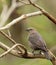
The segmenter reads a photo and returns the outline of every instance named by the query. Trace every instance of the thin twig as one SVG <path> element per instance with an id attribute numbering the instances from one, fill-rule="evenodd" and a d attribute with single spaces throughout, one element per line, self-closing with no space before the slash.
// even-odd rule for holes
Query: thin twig
<path id="1" fill-rule="evenodd" d="M 16 56 L 20 57 L 22 53 L 18 50 L 19 51 L 15 50 L 11 50 L 9 53 L 15 56 Z M 0 48 L 1 48 L 6 51 L 10 49 L 10 47 L 9 47 L 3 43 L 1 41 L 0 44 Z"/>
<path id="2" fill-rule="evenodd" d="M 45 58 L 45 56 L 43 55 L 38 55 L 40 54 L 35 55 L 30 52 L 27 52 L 27 55 L 24 56 L 21 52 L 13 49 L 13 51 L 12 49 L 9 53 L 17 57 L 26 58 L 32 59 L 30 58 L 34 59 L 35 58 Z M 11 48 L 1 42 L 0 43 L 0 48 L 1 48 L 6 51 L 10 49 Z"/>
<path id="3" fill-rule="evenodd" d="M 23 54 L 27 54 L 27 51 L 25 47 L 24 46 L 24 45 L 18 43 L 18 47 L 17 45 L 18 50 L 20 50 Z M 2 31 L 0 31 L 0 33 L 8 39 L 14 44 L 17 44 L 17 42 L 10 37 L 5 33 Z"/>
<path id="4" fill-rule="evenodd" d="M 5 33 L 2 31 L 0 31 L 0 33 L 8 39 L 14 44 L 17 44 L 14 40 Z"/>
<path id="5" fill-rule="evenodd" d="M 41 11 L 37 11 L 37 12 L 30 13 L 22 15 L 19 17 L 15 19 L 9 23 L 5 26 L 0 28 L 0 30 L 4 30 L 9 28 L 15 24 L 19 22 L 24 19 L 28 18 L 29 17 L 40 15 L 43 13 Z"/>
<path id="6" fill-rule="evenodd" d="M 27 5 L 30 4 L 23 1 L 18 0 L 20 1 L 19 2 L 23 3 L 23 4 Z"/>
<path id="7" fill-rule="evenodd" d="M 38 5 L 34 3 L 30 0 L 28 0 L 30 3 L 31 4 L 35 7 L 39 9 L 45 16 L 55 24 L 56 24 L 56 18 L 55 18 L 50 14 L 41 7 Z"/>
<path id="8" fill-rule="evenodd" d="M 56 46 L 52 46 L 54 47 L 50 48 L 51 51 L 56 53 L 55 50 L 56 52 Z"/>
<path id="9" fill-rule="evenodd" d="M 38 54 L 34 55 L 33 53 L 29 52 L 26 53 L 28 54 L 24 56 L 21 52 L 18 51 L 13 49 L 13 51 L 12 49 L 9 53 L 15 56 L 23 58 L 30 58 L 28 59 L 40 58 L 45 59 L 45 56 L 40 54 Z M 4 51 L 11 49 L 9 47 L 4 44 L 0 42 L 0 47 L 4 50 L 6 50 Z M 56 58 L 54 56 L 49 49 L 50 56 L 51 55 L 53 58 L 55 63 Z M 52 60 L 51 59 L 51 61 L 52 61 Z"/>
<path id="10" fill-rule="evenodd" d="M 11 37 L 11 34 L 9 29 L 7 30 L 9 37 Z"/>
<path id="11" fill-rule="evenodd" d="M 0 55 L 0 58 L 6 55 L 7 54 L 17 46 L 19 45 L 17 44 L 14 45 L 8 50 Z"/>

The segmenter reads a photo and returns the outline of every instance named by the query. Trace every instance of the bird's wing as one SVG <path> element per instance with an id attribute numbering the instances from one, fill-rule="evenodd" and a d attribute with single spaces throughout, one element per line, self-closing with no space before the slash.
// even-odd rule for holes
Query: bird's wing
<path id="1" fill-rule="evenodd" d="M 44 50 L 46 46 L 46 44 L 42 37 L 39 35 L 35 33 L 33 35 L 32 33 L 29 37 L 29 41 L 38 48 L 40 48 Z"/>

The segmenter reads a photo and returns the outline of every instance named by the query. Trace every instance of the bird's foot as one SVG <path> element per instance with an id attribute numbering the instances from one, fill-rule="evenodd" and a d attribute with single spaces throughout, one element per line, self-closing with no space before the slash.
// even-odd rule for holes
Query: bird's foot
<path id="1" fill-rule="evenodd" d="M 37 55 L 42 54 L 41 50 L 40 52 L 35 52 L 34 50 L 32 51 L 33 55 Z"/>
<path id="2" fill-rule="evenodd" d="M 42 51 L 39 51 L 39 54 L 42 54 Z"/>

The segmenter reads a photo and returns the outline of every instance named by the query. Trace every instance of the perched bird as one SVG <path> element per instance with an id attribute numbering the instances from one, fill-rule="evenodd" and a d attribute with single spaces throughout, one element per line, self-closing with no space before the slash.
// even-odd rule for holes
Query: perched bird
<path id="1" fill-rule="evenodd" d="M 46 43 L 38 32 L 33 28 L 28 28 L 25 30 L 29 32 L 29 34 L 28 39 L 30 43 L 29 44 L 32 49 L 33 49 L 33 54 L 35 50 L 41 50 L 44 54 L 46 57 L 46 58 L 50 60 L 51 59 L 48 53 L 48 50 L 46 46 Z"/>

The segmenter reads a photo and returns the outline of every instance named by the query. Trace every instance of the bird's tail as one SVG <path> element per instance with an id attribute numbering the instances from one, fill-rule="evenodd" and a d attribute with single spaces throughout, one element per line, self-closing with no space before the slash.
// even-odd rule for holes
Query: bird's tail
<path id="1" fill-rule="evenodd" d="M 44 51 L 45 57 L 49 60 L 51 60 L 51 57 L 48 51 Z"/>

